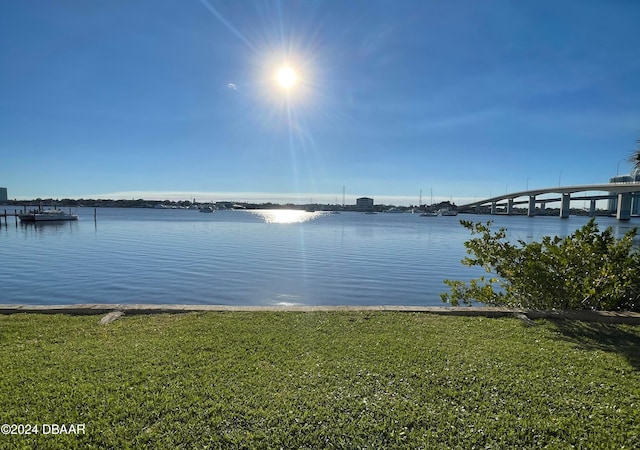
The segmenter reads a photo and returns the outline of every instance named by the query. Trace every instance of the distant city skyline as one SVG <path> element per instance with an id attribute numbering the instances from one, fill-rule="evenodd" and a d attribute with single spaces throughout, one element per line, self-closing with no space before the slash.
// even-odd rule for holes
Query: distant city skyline
<path id="1" fill-rule="evenodd" d="M 370 0 L 302 2 L 284 0 L 252 2 L 201 0 L 102 2 L 34 0 L 29 2 L 2 2 L 0 12 L 0 185 L 8 187 L 8 199 L 59 198 L 91 198 L 308 203 L 342 203 L 342 185 L 352 205 L 357 197 L 373 197 L 377 204 L 417 205 L 421 189 L 424 204 L 448 200 L 459 204 L 529 188 L 602 183 L 631 171 L 627 160 L 640 136 L 640 64 L 636 54 L 640 35 L 640 2 L 581 1 L 433 0 Z"/>

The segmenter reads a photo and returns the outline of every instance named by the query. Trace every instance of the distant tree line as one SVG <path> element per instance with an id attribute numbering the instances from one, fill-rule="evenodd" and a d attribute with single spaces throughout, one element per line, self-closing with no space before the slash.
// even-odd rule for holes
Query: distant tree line
<path id="1" fill-rule="evenodd" d="M 170 200 L 121 199 L 117 200 L 109 199 L 75 199 L 65 198 L 61 199 L 45 198 L 38 198 L 29 200 L 9 200 L 5 204 L 16 206 L 41 206 L 74 207 L 107 207 L 130 208 L 153 208 L 159 205 L 175 207 L 188 207 L 194 205 L 193 201 L 185 200 L 178 201 Z M 356 205 L 343 205 L 324 203 L 316 203 L 300 204 L 286 203 L 282 204 L 270 202 L 259 203 L 236 201 L 219 201 L 217 202 L 199 202 L 195 204 L 209 205 L 213 203 L 219 208 L 226 208 L 230 209 L 237 205 L 247 209 L 301 209 L 317 211 L 358 211 Z M 434 205 L 408 206 L 401 206 L 396 208 L 408 211 L 415 209 L 433 208 L 437 209 L 445 207 L 455 209 L 456 205 L 446 201 Z M 396 205 L 376 204 L 372 210 L 380 212 L 396 207 Z"/>

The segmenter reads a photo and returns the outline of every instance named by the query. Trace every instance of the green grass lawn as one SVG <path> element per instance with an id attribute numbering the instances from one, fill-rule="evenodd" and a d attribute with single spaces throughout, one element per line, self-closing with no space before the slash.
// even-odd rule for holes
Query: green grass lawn
<path id="1" fill-rule="evenodd" d="M 541 321 L 529 328 L 516 319 L 491 319 L 479 317 L 447 317 L 416 313 L 374 312 L 241 312 L 138 316 L 126 316 L 108 325 L 99 325 L 99 317 L 25 314 L 0 316 L 0 424 L 85 424 L 84 435 L 0 435 L 0 448 L 400 448 L 640 448 L 640 326 Z"/>

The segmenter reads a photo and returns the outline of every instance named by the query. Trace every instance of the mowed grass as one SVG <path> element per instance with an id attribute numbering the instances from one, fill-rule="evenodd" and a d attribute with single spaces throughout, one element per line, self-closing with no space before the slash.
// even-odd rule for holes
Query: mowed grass
<path id="1" fill-rule="evenodd" d="M 640 448 L 640 327 L 635 326 L 539 321 L 531 328 L 516 319 L 468 318 L 393 312 L 246 313 L 240 312 L 138 316 L 126 316 L 108 325 L 99 325 L 97 316 L 29 315 L 0 316 L 0 424 L 86 424 L 84 435 L 0 435 L 1 448 L 273 448 Z"/>

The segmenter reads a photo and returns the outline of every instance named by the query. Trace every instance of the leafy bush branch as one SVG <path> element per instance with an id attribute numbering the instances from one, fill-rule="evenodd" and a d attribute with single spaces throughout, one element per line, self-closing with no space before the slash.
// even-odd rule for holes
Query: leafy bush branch
<path id="1" fill-rule="evenodd" d="M 567 237 L 544 237 L 541 242 L 527 243 L 519 239 L 515 245 L 507 241 L 505 228 L 491 232 L 491 220 L 485 224 L 461 220 L 461 224 L 476 236 L 464 244 L 470 257 L 465 257 L 461 262 L 467 266 L 482 266 L 490 275 L 472 279 L 468 284 L 462 281 L 444 280 L 452 292 L 441 294 L 442 300 L 456 306 L 462 303 L 471 304 L 475 301 L 491 305 L 529 308 L 534 309 L 564 309 L 625 310 L 640 311 L 640 254 L 634 246 L 633 240 L 637 231 L 634 227 L 620 239 L 616 239 L 610 226 L 601 233 L 593 218 L 588 223 Z"/>

